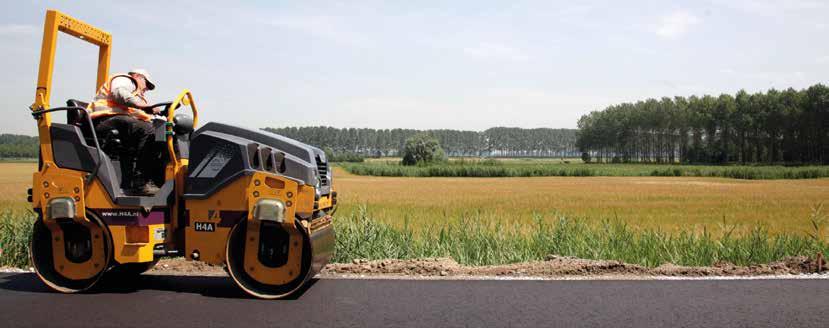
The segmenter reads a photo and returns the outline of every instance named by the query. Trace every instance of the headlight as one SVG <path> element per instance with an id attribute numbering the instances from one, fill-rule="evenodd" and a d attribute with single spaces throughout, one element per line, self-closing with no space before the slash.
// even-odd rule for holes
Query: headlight
<path id="1" fill-rule="evenodd" d="M 70 218 L 74 218 L 76 213 L 75 202 L 72 198 L 68 197 L 58 197 L 60 198 L 55 198 L 49 201 L 47 211 L 47 219 Z"/>
<path id="2" fill-rule="evenodd" d="M 286 206 L 281 200 L 275 199 L 262 199 L 257 202 L 254 208 L 254 218 L 259 220 L 268 221 L 272 221 L 280 223 L 284 222 Z"/>

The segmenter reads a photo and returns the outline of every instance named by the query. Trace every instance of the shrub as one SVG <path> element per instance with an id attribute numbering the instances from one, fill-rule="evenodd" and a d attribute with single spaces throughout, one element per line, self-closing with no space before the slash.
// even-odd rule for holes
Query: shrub
<path id="1" fill-rule="evenodd" d="M 403 150 L 402 149 L 403 158 L 401 163 L 408 166 L 415 165 L 426 165 L 436 163 L 447 162 L 447 156 L 436 138 L 425 133 L 418 133 L 406 140 Z"/>

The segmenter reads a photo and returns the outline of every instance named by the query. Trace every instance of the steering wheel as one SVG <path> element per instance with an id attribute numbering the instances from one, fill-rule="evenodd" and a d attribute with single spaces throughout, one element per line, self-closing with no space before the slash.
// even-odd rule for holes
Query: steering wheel
<path id="1" fill-rule="evenodd" d="M 163 102 L 150 105 L 140 108 L 141 109 L 148 113 L 152 114 L 153 113 L 152 109 L 164 106 L 165 108 L 158 113 L 159 115 L 164 116 L 166 117 L 173 102 L 171 101 L 167 101 L 169 102 Z M 182 105 L 179 102 L 176 109 Z"/>

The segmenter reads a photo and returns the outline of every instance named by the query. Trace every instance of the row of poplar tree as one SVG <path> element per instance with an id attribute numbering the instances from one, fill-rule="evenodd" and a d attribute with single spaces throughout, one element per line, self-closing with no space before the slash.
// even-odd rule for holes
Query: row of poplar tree
<path id="1" fill-rule="evenodd" d="M 741 90 L 735 95 L 724 94 L 717 97 L 711 95 L 654 99 L 616 105 L 582 116 L 578 123 L 577 145 L 584 159 L 603 162 L 714 163 L 782 163 L 786 164 L 829 163 L 829 89 L 820 83 L 803 90 L 788 89 L 783 91 L 773 90 L 751 94 Z"/>
<path id="2" fill-rule="evenodd" d="M 575 129 L 555 129 L 543 128 L 531 129 L 496 127 L 482 131 L 442 130 L 384 129 L 317 127 L 285 127 L 283 128 L 265 128 L 265 130 L 323 148 L 329 148 L 338 153 L 354 153 L 366 156 L 398 156 L 407 139 L 420 132 L 425 132 L 437 138 L 448 156 L 484 156 L 507 157 L 574 157 L 580 154 L 575 146 L 576 134 Z"/>

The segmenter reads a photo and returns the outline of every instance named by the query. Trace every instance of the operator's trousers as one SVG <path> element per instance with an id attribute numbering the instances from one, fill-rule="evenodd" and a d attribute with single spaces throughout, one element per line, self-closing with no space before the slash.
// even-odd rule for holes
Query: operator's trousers
<path id="1" fill-rule="evenodd" d="M 154 129 L 152 123 L 136 119 L 128 115 L 118 115 L 106 118 L 103 118 L 95 123 L 95 128 L 97 135 L 107 135 L 109 131 L 114 130 L 118 131 L 122 146 L 125 154 L 120 155 L 137 159 L 133 176 L 137 181 L 134 182 L 143 183 L 149 181 L 154 181 L 157 185 L 163 181 L 163 173 L 162 148 L 159 143 L 154 141 Z"/>

